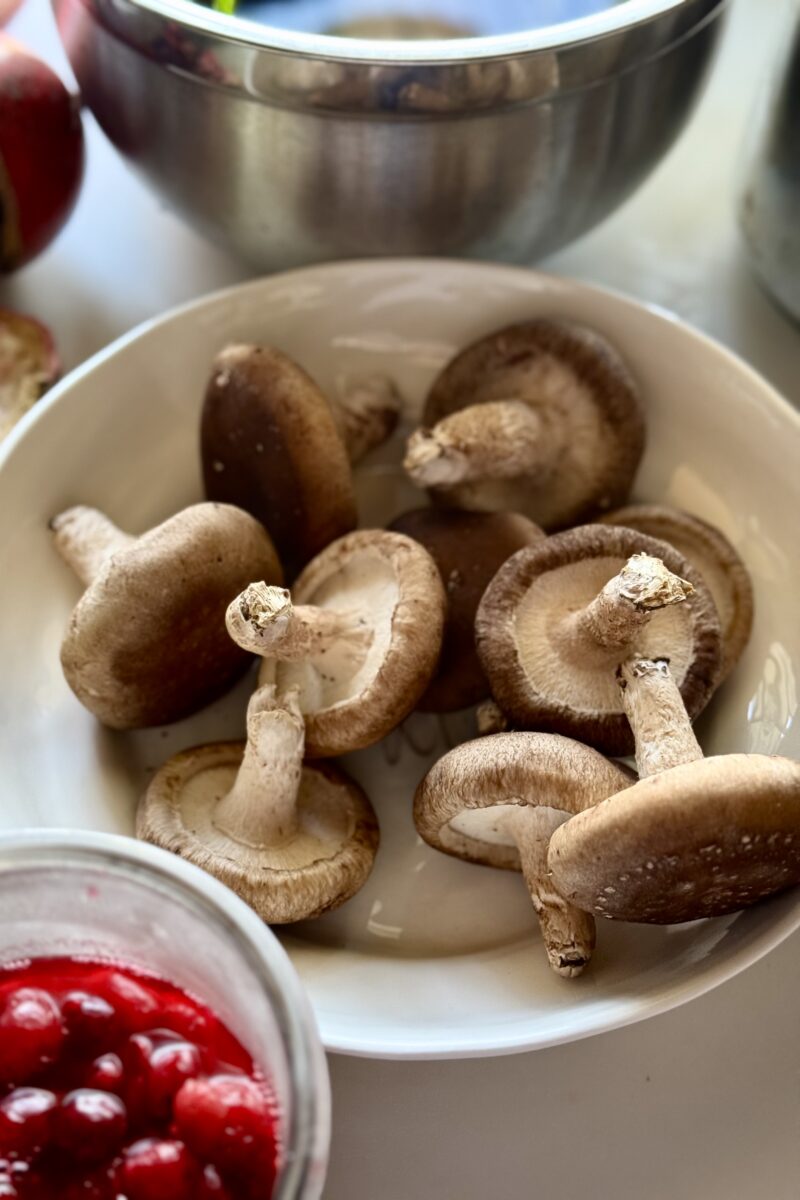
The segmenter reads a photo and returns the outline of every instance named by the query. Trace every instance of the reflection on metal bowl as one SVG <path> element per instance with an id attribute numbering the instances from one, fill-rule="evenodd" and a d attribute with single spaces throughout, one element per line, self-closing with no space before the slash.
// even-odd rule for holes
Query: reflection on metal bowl
<path id="1" fill-rule="evenodd" d="M 61 35 L 87 103 L 111 140 L 173 206 L 209 235 L 261 268 L 273 269 L 333 258 L 394 254 L 431 254 L 531 260 L 575 238 L 616 208 L 664 155 L 691 110 L 719 33 L 726 0 L 628 0 L 570 23 L 492 37 L 389 41 L 284 30 L 217 13 L 183 0 L 53 0 Z"/>

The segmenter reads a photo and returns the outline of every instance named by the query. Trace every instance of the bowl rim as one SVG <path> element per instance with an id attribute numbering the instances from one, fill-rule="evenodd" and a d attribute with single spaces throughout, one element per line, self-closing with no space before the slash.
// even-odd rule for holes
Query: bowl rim
<path id="1" fill-rule="evenodd" d="M 231 44 L 287 53 L 302 57 L 344 62 L 449 64 L 559 50 L 622 33 L 684 7 L 690 7 L 697 0 L 622 0 L 595 13 L 538 29 L 484 37 L 421 40 L 417 41 L 350 38 L 288 30 L 212 10 L 190 0 L 128 0 L 131 6 L 199 33 Z M 702 24 L 726 7 L 730 0 L 719 0 L 712 10 L 698 16 L 698 23 Z"/>

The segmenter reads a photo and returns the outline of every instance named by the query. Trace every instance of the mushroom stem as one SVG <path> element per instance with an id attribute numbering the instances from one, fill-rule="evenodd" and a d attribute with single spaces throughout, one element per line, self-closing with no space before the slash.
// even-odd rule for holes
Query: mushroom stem
<path id="1" fill-rule="evenodd" d="M 548 472 L 558 457 L 561 445 L 558 435 L 532 406 L 517 400 L 499 400 L 465 407 L 442 419 L 431 429 L 423 427 L 415 431 L 409 439 L 403 466 L 415 484 L 421 487 L 446 486 L 482 480 L 508 479 Z"/>
<path id="2" fill-rule="evenodd" d="M 544 943 L 550 965 L 556 973 L 565 978 L 574 978 L 580 974 L 591 958 L 595 943 L 595 922 L 591 915 L 575 907 L 558 892 L 551 880 L 547 865 L 548 849 L 551 835 L 570 815 L 548 807 L 518 805 L 506 819 L 506 827 L 519 849 L 522 870 L 541 928 Z"/>
<path id="3" fill-rule="evenodd" d="M 478 736 L 487 736 L 507 731 L 509 727 L 508 719 L 501 709 L 493 699 L 488 699 L 481 702 L 476 709 L 476 721 Z"/>
<path id="4" fill-rule="evenodd" d="M 400 396 L 391 380 L 382 376 L 372 376 L 356 382 L 337 400 L 331 400 L 335 418 L 346 447 L 351 464 L 355 465 L 372 449 L 386 441 L 397 425 L 401 406 Z"/>
<path id="5" fill-rule="evenodd" d="M 640 778 L 657 774 L 679 765 L 702 759 L 703 753 L 695 736 L 681 694 L 665 660 L 632 659 L 622 664 L 617 671 L 623 706 L 635 738 L 635 757 Z"/>
<path id="6" fill-rule="evenodd" d="M 648 622 L 653 612 L 684 601 L 695 591 L 692 584 L 669 571 L 660 559 L 644 554 L 634 554 L 618 574 L 610 580 L 588 605 L 564 618 L 558 631 L 563 645 L 572 649 L 576 658 L 596 658 L 598 650 L 606 657 L 632 646 L 639 632 Z"/>
<path id="7" fill-rule="evenodd" d="M 258 849 L 278 846 L 289 840 L 297 831 L 296 803 L 301 778 L 304 747 L 304 722 L 295 691 L 287 693 L 278 705 L 274 686 L 268 685 L 255 692 L 248 705 L 247 722 L 247 742 L 242 762 L 232 788 L 217 804 L 213 824 L 224 834 L 243 845 Z"/>
<path id="8" fill-rule="evenodd" d="M 105 514 L 90 506 L 74 506 L 57 515 L 50 523 L 56 549 L 84 585 L 88 587 L 108 559 L 114 554 L 131 546 L 136 539 L 118 528 Z"/>
<path id="9" fill-rule="evenodd" d="M 318 658 L 335 646 L 348 645 L 355 658 L 363 658 L 372 640 L 373 632 L 362 617 L 308 605 L 294 607 L 288 590 L 260 582 L 251 584 L 229 605 L 226 615 L 227 630 L 234 641 L 245 650 L 263 657 L 284 661 L 293 661 Z"/>

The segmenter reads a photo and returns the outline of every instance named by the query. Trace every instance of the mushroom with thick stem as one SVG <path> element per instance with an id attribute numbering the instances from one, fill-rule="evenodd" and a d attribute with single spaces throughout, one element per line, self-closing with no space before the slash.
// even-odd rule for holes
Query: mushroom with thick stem
<path id="1" fill-rule="evenodd" d="M 230 604 L 227 615 L 228 633 L 243 648 L 264 658 L 259 682 L 276 684 L 279 694 L 298 687 L 300 707 L 305 716 L 307 749 L 311 757 L 332 757 L 373 744 L 395 727 L 416 707 L 432 676 L 440 653 L 446 600 L 437 567 L 423 546 L 402 534 L 381 530 L 359 530 L 331 544 L 308 564 L 289 592 L 255 582 Z"/>
<path id="2" fill-rule="evenodd" d="M 475 647 L 474 627 L 477 608 L 486 587 L 501 565 L 519 549 L 544 539 L 544 532 L 527 518 L 515 513 L 475 513 L 453 510 L 423 508 L 410 511 L 395 519 L 388 528 L 411 536 L 426 548 L 438 566 L 447 597 L 447 609 L 441 655 L 436 673 L 418 704 L 422 711 L 445 712 L 470 707 L 488 695 L 489 686 Z"/>
<path id="3" fill-rule="evenodd" d="M 227 690 L 248 667 L 249 657 L 227 637 L 224 619 L 228 603 L 252 577 L 262 576 L 277 584 L 282 581 L 281 567 L 272 544 L 263 527 L 248 514 L 232 506 L 206 503 L 191 506 L 137 538 L 120 530 L 101 511 L 85 506 L 72 507 L 50 521 L 56 548 L 87 588 L 74 610 L 60 652 L 65 679 L 83 705 L 104 724 L 114 729 L 133 729 L 174 722 L 202 708 Z"/>
<path id="4" fill-rule="evenodd" d="M 516 727 L 559 732 L 589 743 L 608 755 L 625 755 L 633 750 L 633 737 L 623 709 L 613 672 L 621 659 L 635 653 L 653 656 L 670 655 L 690 714 L 694 718 L 708 701 L 718 680 L 722 641 L 713 600 L 696 571 L 669 545 L 622 527 L 590 525 L 564 532 L 518 552 L 501 567 L 484 594 L 476 618 L 476 644 L 495 699 Z"/>
<path id="5" fill-rule="evenodd" d="M 694 515 L 664 505 L 640 504 L 618 509 L 601 517 L 601 522 L 628 527 L 666 542 L 680 552 L 700 573 L 711 593 L 719 616 L 723 640 L 723 657 L 721 680 L 725 679 L 739 660 L 748 642 L 752 630 L 754 605 L 752 584 L 747 569 L 729 540 L 714 526 Z"/>
<path id="6" fill-rule="evenodd" d="M 139 806 L 136 835 L 195 863 L 233 889 L 268 923 L 285 923 L 316 917 L 341 905 L 362 887 L 372 868 L 379 841 L 378 821 L 366 794 L 344 772 L 328 763 L 304 763 L 304 721 L 293 692 L 277 700 L 274 687 L 264 686 L 252 695 L 247 712 L 247 741 L 204 745 L 175 755 L 155 774 Z"/>
<path id="7" fill-rule="evenodd" d="M 800 763 L 782 757 L 739 753 L 703 758 L 667 661 L 630 659 L 619 668 L 618 681 L 625 710 L 634 732 L 640 781 L 625 792 L 576 817 L 553 835 L 548 860 L 554 884 L 580 908 L 611 919 L 661 924 L 682 922 L 734 912 L 800 882 Z"/>
<path id="8" fill-rule="evenodd" d="M 566 321 L 541 319 L 505 328 L 469 346 L 446 366 L 429 391 L 423 414 L 424 425 L 409 439 L 404 467 L 417 486 L 428 488 L 434 500 L 447 506 L 482 511 L 510 510 L 522 513 L 547 530 L 563 528 L 625 502 L 644 447 L 644 422 L 636 385 L 617 351 L 594 331 Z"/>
<path id="9" fill-rule="evenodd" d="M 482 738 L 457 746 L 434 764 L 415 791 L 414 822 L 421 837 L 436 849 L 473 863 L 522 871 L 540 924 L 550 966 L 564 977 L 578 976 L 590 959 L 594 944 L 594 921 L 559 894 L 547 875 L 547 848 L 552 833 L 570 816 L 631 785 L 631 773 L 585 745 L 555 734 L 512 732 Z"/>
<path id="10" fill-rule="evenodd" d="M 390 382 L 372 377 L 351 388 L 352 401 L 330 402 L 309 375 L 288 357 L 274 348 L 242 344 L 228 346 L 215 357 L 201 415 L 201 453 L 205 491 L 210 499 L 236 504 L 258 518 L 272 535 L 290 579 L 326 545 L 355 527 L 358 519 L 350 464 L 391 433 L 397 420 L 400 401 Z"/>

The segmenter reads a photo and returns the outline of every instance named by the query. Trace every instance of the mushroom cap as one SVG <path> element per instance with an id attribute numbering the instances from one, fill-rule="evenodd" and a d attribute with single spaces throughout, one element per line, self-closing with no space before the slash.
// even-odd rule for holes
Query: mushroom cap
<path id="1" fill-rule="evenodd" d="M 325 545 L 357 526 L 357 510 L 348 455 L 329 402 L 313 380 L 297 364 L 274 348 L 232 344 L 221 351 L 214 361 L 201 416 L 201 455 L 206 496 L 240 506 L 262 522 L 273 538 L 289 579 Z"/>
<path id="2" fill-rule="evenodd" d="M 585 910 L 613 919 L 664 924 L 715 916 L 735 911 L 800 881 L 800 763 L 776 756 L 733 754 L 690 762 L 644 779 L 560 827 L 551 839 L 548 860 L 554 883 L 566 898 Z"/>
<path id="3" fill-rule="evenodd" d="M 274 683 L 281 695 L 297 687 L 300 710 L 305 716 L 307 753 L 312 757 L 331 757 L 371 745 L 397 726 L 414 708 L 433 675 L 441 648 L 446 600 L 438 569 L 426 549 L 404 534 L 382 530 L 358 530 L 330 544 L 308 564 L 291 589 L 294 606 L 309 605 L 360 616 L 374 631 L 370 647 L 355 668 L 347 646 L 335 647 L 323 658 L 286 662 L 264 658 L 259 677 L 260 684 Z"/>
<path id="4" fill-rule="evenodd" d="M 379 841 L 379 828 L 373 808 L 363 790 L 341 770 L 329 763 L 303 764 L 297 808 L 299 827 L 297 835 L 281 845 L 266 848 L 245 846 L 224 833 L 213 824 L 214 805 L 231 789 L 244 754 L 246 742 L 224 742 L 189 749 L 172 757 L 153 777 L 137 813 L 137 836 L 175 853 L 214 875 L 238 894 L 268 923 L 285 923 L 315 917 L 344 903 L 362 887 L 372 868 Z"/>
<path id="5" fill-rule="evenodd" d="M 552 428 L 565 427 L 563 450 L 547 478 L 501 480 L 459 485 L 430 493 L 435 500 L 459 507 L 492 511 L 513 510 L 525 514 L 545 529 L 560 529 L 625 502 L 644 448 L 645 427 L 637 386 L 618 352 L 601 335 L 581 325 L 561 320 L 538 319 L 498 330 L 462 350 L 439 374 L 427 396 L 422 420 L 428 427 L 461 408 L 492 401 L 515 399 L 531 405 Z"/>
<path id="6" fill-rule="evenodd" d="M 74 609 L 60 652 L 65 678 L 77 697 L 103 724 L 115 729 L 133 729 L 174 722 L 202 708 L 227 690 L 246 669 L 252 658 L 231 641 L 225 627 L 225 610 L 232 599 L 254 576 L 281 583 L 282 570 L 272 543 L 262 526 L 252 516 L 230 505 L 203 503 L 191 506 L 134 540 L 130 547 L 114 554 L 107 560 Z"/>
<path id="7" fill-rule="evenodd" d="M 510 732 L 479 738 L 457 746 L 436 762 L 418 785 L 414 800 L 414 822 L 421 837 L 431 846 L 450 855 L 479 864 L 520 871 L 520 856 L 513 839 L 504 827 L 504 819 L 513 807 L 528 805 L 550 808 L 565 814 L 576 814 L 630 785 L 634 777 L 627 768 L 611 762 L 591 748 L 561 735 L 530 732 Z"/>
<path id="8" fill-rule="evenodd" d="M 721 656 L 721 637 L 713 599 L 698 573 L 672 546 L 626 528 L 596 524 L 568 530 L 518 552 L 501 567 L 484 594 L 476 618 L 476 644 L 496 702 L 518 727 L 563 733 L 589 743 L 608 755 L 632 754 L 634 738 L 623 709 L 614 673 L 620 657 L 667 658 L 690 718 L 694 718 L 706 704 L 718 681 Z M 609 652 L 608 661 L 580 661 L 566 653 L 553 632 L 561 618 L 587 605 L 633 554 L 643 552 L 662 561 L 669 570 L 692 583 L 695 591 L 684 602 L 654 612 L 629 652 Z"/>
<path id="9" fill-rule="evenodd" d="M 489 686 L 475 647 L 474 625 L 477 608 L 486 587 L 500 566 L 516 551 L 544 538 L 544 532 L 527 518 L 516 513 L 476 513 L 456 510 L 421 508 L 406 513 L 395 519 L 388 528 L 408 535 L 427 549 L 438 566 L 447 597 L 447 608 L 441 654 L 436 673 L 417 706 L 423 711 L 444 712 L 465 708 L 477 703 L 488 695 Z"/>
<path id="10" fill-rule="evenodd" d="M 754 602 L 752 584 L 746 567 L 730 542 L 716 527 L 687 512 L 666 506 L 641 504 L 628 506 L 603 515 L 602 522 L 631 528 L 669 543 L 683 555 L 699 571 L 711 594 L 717 610 L 723 638 L 723 660 L 721 680 L 728 675 L 743 653 L 752 631 Z"/>

